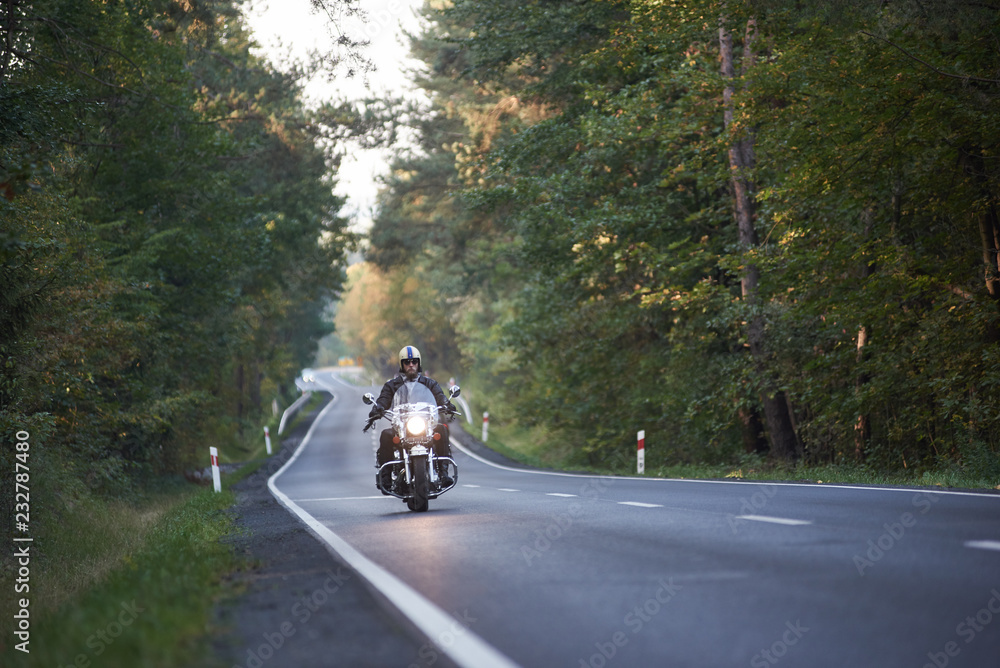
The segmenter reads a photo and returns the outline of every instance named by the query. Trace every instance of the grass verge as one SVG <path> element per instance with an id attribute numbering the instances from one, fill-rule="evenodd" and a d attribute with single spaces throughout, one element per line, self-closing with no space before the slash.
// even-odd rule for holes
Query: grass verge
<path id="1" fill-rule="evenodd" d="M 758 456 L 744 456 L 738 461 L 727 464 L 691 464 L 657 465 L 650 463 L 647 450 L 647 463 L 643 477 L 690 479 L 723 479 L 878 485 L 975 489 L 1000 489 L 1000 480 L 968 472 L 956 467 L 938 470 L 883 472 L 857 465 L 781 465 Z M 553 446 L 552 439 L 544 430 L 523 428 L 516 425 L 495 425 L 491 423 L 488 444 L 491 449 L 526 465 L 568 471 L 586 471 L 598 474 L 637 476 L 634 453 L 622 465 L 605 467 L 588 467 L 572 461 L 573 448 Z M 478 437 L 479 433 L 467 426 L 468 432 Z"/>
<path id="2" fill-rule="evenodd" d="M 221 445 L 219 451 L 219 459 L 220 463 L 247 462 L 261 460 L 267 457 L 265 437 L 262 424 L 259 429 L 250 430 L 234 443 Z M 316 408 L 329 400 L 329 396 L 326 392 L 317 391 L 312 393 L 310 398 L 295 414 L 286 426 L 283 434 L 287 435 Z M 279 449 L 282 436 L 278 434 L 280 415 L 271 418 L 266 424 L 269 430 L 272 446 L 272 454 Z"/>
<path id="3" fill-rule="evenodd" d="M 162 495 L 138 507 L 93 501 L 82 512 L 67 514 L 49 552 L 60 555 L 32 569 L 29 611 L 31 615 L 29 655 L 10 646 L 4 647 L 2 665 L 13 667 L 45 666 L 54 667 L 128 666 L 141 668 L 175 666 L 216 666 L 206 641 L 214 603 L 225 576 L 240 566 L 230 547 L 219 540 L 235 530 L 224 510 L 234 503 L 234 495 L 228 491 L 216 493 L 210 488 Z"/>

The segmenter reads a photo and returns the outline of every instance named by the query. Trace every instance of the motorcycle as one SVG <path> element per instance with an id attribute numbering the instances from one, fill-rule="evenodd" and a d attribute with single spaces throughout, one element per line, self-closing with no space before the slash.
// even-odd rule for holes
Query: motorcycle
<path id="1" fill-rule="evenodd" d="M 433 445 L 442 435 L 434 430 L 444 418 L 462 414 L 438 406 L 431 390 L 420 382 L 410 382 L 401 386 L 394 396 L 392 407 L 368 419 L 363 431 L 371 429 L 375 422 L 383 417 L 389 420 L 393 433 L 394 450 L 399 458 L 382 464 L 376 472 L 376 485 L 382 493 L 402 499 L 412 511 L 423 512 L 428 510 L 429 502 L 455 486 L 458 478 L 457 463 L 450 457 L 440 457 L 435 454 Z M 368 405 L 375 405 L 375 396 L 367 392 L 362 399 Z M 449 392 L 452 399 L 459 396 L 460 388 L 454 385 Z"/>

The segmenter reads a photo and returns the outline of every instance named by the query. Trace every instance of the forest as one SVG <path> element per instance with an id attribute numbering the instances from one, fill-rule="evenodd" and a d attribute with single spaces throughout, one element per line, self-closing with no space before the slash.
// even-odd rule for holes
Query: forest
<path id="1" fill-rule="evenodd" d="M 332 108 L 308 109 L 302 100 L 302 83 L 330 62 L 274 64 L 256 54 L 237 0 L 121 2 L 5 1 L 0 29 L 0 357 L 0 431 L 3 441 L 3 516 L 13 523 L 15 440 L 23 443 L 19 470 L 34 483 L 35 517 L 54 529 L 62 512 L 89 496 L 129 499 L 156 478 L 207 465 L 208 447 L 236 444 L 249 431 L 258 440 L 262 419 L 298 396 L 293 380 L 312 360 L 318 340 L 333 328 L 324 313 L 344 281 L 344 250 L 352 240 L 333 189 L 347 126 Z"/>
<path id="2" fill-rule="evenodd" d="M 402 338 L 424 351 L 425 367 L 474 389 L 494 422 L 522 425 L 576 466 L 601 466 L 634 451 L 636 429 L 644 429 L 661 462 L 734 462 L 749 456 L 789 465 L 825 463 L 896 472 L 959 470 L 996 481 L 1000 470 L 1000 5 L 990 0 L 841 0 L 824 4 L 776 0 L 429 0 L 411 50 L 424 66 L 413 74 L 427 102 L 373 100 L 414 144 L 401 149 L 382 191 L 364 262 L 351 267 L 337 318 L 338 335 L 367 359 L 391 362 Z"/>
<path id="3" fill-rule="evenodd" d="M 630 452 L 640 428 L 663 462 L 733 462 L 750 455 L 781 463 L 839 463 L 885 471 L 961 470 L 994 479 L 1000 476 L 1000 103 L 1000 8 L 988 0 L 840 1 L 813 7 L 793 1 L 543 0 L 428 0 L 410 49 L 423 65 L 412 74 L 424 99 L 376 99 L 357 109 L 333 102 L 311 109 L 302 100 L 303 81 L 338 64 L 335 50 L 307 62 L 276 65 L 256 54 L 237 0 L 110 2 L 42 0 L 4 2 L 0 51 L 0 409 L 4 483 L 13 480 L 15 435 L 29 433 L 35 465 L 48 467 L 53 485 L 113 496 L 142 488 L 142 480 L 201 464 L 207 444 L 236 441 L 296 393 L 292 381 L 333 327 L 327 314 L 337 302 L 337 334 L 350 351 L 387 372 L 401 339 L 420 348 L 432 373 L 460 378 L 499 424 L 519 424 L 573 465 L 602 466 Z M 332 191 L 346 138 L 398 146 L 360 262 L 348 268 L 344 253 L 358 244 Z M 364 69 L 361 44 L 339 42 L 348 70 Z M 330 17 L 360 8 L 348 0 L 313 3 Z"/>

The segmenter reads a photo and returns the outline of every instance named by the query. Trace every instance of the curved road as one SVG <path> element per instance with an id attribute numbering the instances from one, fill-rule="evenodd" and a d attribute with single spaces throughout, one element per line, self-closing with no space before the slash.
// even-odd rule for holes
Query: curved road
<path id="1" fill-rule="evenodd" d="M 374 487 L 373 436 L 360 432 L 367 410 L 360 397 L 368 388 L 352 388 L 329 372 L 317 372 L 317 382 L 336 394 L 295 455 L 269 482 L 274 495 L 408 616 L 428 639 L 412 665 L 434 666 L 442 652 L 459 665 L 590 668 L 649 666 L 932 666 L 1000 666 L 1000 495 L 823 485 L 639 479 L 573 475 L 517 470 L 489 464 L 456 447 L 460 485 L 431 503 L 429 513 L 411 513 L 400 500 L 380 495 Z"/>

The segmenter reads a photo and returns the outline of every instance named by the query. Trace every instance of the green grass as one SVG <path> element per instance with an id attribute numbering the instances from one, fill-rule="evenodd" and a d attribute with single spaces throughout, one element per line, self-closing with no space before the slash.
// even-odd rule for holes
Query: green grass
<path id="1" fill-rule="evenodd" d="M 225 447 L 220 441 L 220 461 L 249 461 L 240 471 L 223 476 L 223 493 L 191 485 L 179 476 L 146 480 L 139 489 L 124 492 L 122 499 L 107 499 L 90 493 L 72 469 L 46 460 L 47 474 L 32 491 L 33 513 L 29 592 L 14 594 L 16 569 L 0 571 L 0 587 L 11 594 L 4 597 L 4 616 L 11 621 L 18 597 L 30 599 L 30 655 L 16 650 L 11 627 L 0 650 L 0 665 L 14 667 L 112 666 L 147 667 L 218 667 L 208 640 L 221 629 L 213 628 L 213 611 L 228 575 L 246 566 L 222 539 L 237 531 L 226 511 L 236 500 L 229 487 L 262 465 L 266 454 L 262 428 Z M 285 429 L 290 432 L 329 397 L 316 392 Z M 269 425 L 274 451 L 280 446 L 277 417 Z"/>
<path id="2" fill-rule="evenodd" d="M 751 464 L 742 463 L 731 465 L 681 465 L 657 467 L 651 470 L 647 468 L 646 475 L 652 477 L 704 479 L 720 479 L 724 478 L 746 480 L 777 481 L 799 481 L 803 482 L 930 487 L 934 486 L 978 489 L 995 488 L 1000 481 L 993 481 L 958 471 L 946 471 L 917 473 L 901 472 L 880 472 L 861 466 L 836 465 L 800 466 L 777 465 L 762 461 Z"/>
<path id="3" fill-rule="evenodd" d="M 789 466 L 777 464 L 757 456 L 745 456 L 730 464 L 657 464 L 651 461 L 648 451 L 644 477 L 691 479 L 726 479 L 880 485 L 977 489 L 1000 489 L 1000 480 L 967 472 L 954 466 L 934 471 L 910 471 L 880 472 L 864 466 L 846 465 Z M 634 453 L 617 466 L 583 466 L 572 460 L 573 449 L 567 445 L 553 445 L 553 439 L 541 428 L 528 429 L 514 425 L 490 423 L 488 447 L 516 461 L 532 466 L 570 471 L 586 471 L 599 474 L 638 476 Z M 465 426 L 467 431 L 477 438 L 481 437 L 481 425 Z"/>
<path id="4" fill-rule="evenodd" d="M 31 622 L 30 655 L 8 646 L 1 661 L 4 666 L 112 666 L 149 667 L 214 665 L 207 643 L 215 597 L 219 595 L 224 577 L 241 566 L 230 547 L 219 540 L 234 531 L 231 520 L 223 511 L 235 502 L 232 492 L 215 493 L 211 488 L 192 489 L 189 484 L 185 490 L 164 493 L 136 507 L 119 502 L 106 503 L 90 500 L 62 518 L 60 531 L 50 540 L 49 551 L 53 556 L 32 564 L 30 600 Z M 227 476 L 229 484 L 241 475 Z"/>
<path id="5" fill-rule="evenodd" d="M 526 465 L 543 468 L 552 468 L 551 455 L 547 456 L 545 451 L 531 446 L 538 441 L 534 438 L 532 430 L 515 426 L 497 427 L 491 424 L 487 444 L 490 449 L 511 459 Z M 466 421 L 462 426 L 466 431 L 477 439 L 481 438 L 481 424 L 469 425 Z"/>
<path id="6" fill-rule="evenodd" d="M 258 428 L 246 431 L 242 437 L 233 443 L 219 445 L 219 463 L 232 463 L 256 461 L 267 457 L 265 437 L 262 424 Z M 286 425 L 284 433 L 279 436 L 278 431 L 281 415 L 272 417 L 266 423 L 269 429 L 272 447 L 272 454 L 276 453 L 280 447 L 281 438 L 289 433 L 314 410 L 328 400 L 329 396 L 323 392 L 313 392 L 311 397 Z M 208 465 L 207 454 L 204 465 Z"/>

